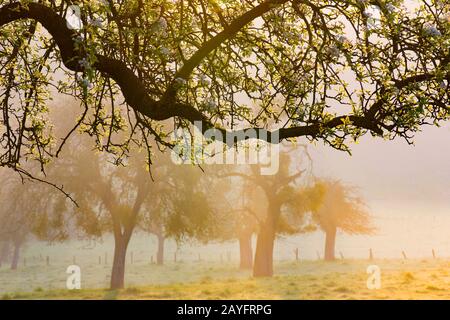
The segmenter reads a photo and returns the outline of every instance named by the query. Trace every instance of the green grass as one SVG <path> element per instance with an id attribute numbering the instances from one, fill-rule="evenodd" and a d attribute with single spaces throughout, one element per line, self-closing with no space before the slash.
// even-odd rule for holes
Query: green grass
<path id="1" fill-rule="evenodd" d="M 1 299 L 179 299 L 450 299 L 450 292 L 444 288 L 450 288 L 450 279 L 447 272 L 450 268 L 450 263 L 446 260 L 409 261 L 393 260 L 368 261 L 360 260 L 348 260 L 329 263 L 319 261 L 293 262 L 280 262 L 275 265 L 276 276 L 269 278 L 252 278 L 249 271 L 239 271 L 234 264 L 199 263 L 183 263 L 159 267 L 148 265 L 128 268 L 126 281 L 138 276 L 136 272 L 152 272 L 170 278 L 163 282 L 160 278 L 159 284 L 137 285 L 128 281 L 128 286 L 122 290 L 111 290 L 100 288 L 78 290 L 54 289 L 45 289 L 40 284 L 31 292 L 10 291 L 2 293 Z M 366 286 L 367 275 L 365 270 L 369 264 L 378 264 L 382 272 L 382 287 L 378 290 L 369 290 Z M 5 279 L 6 270 L 1 270 L 0 275 L 0 285 Z M 172 273 L 179 273 L 180 278 L 175 277 Z"/>

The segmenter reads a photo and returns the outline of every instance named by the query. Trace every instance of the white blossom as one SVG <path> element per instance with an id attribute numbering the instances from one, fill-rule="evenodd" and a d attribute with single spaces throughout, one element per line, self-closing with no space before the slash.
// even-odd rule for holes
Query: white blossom
<path id="1" fill-rule="evenodd" d="M 90 67 L 90 64 L 88 60 L 86 58 L 82 58 L 84 59 L 79 60 L 79 64 L 82 68 L 87 69 L 91 68 Z"/>
<path id="2" fill-rule="evenodd" d="M 441 19 L 444 23 L 445 22 L 450 23 L 450 13 L 446 13 Z"/>
<path id="3" fill-rule="evenodd" d="M 159 50 L 160 54 L 164 56 L 169 56 L 171 53 L 170 49 L 169 49 L 165 47 L 161 47 Z"/>
<path id="4" fill-rule="evenodd" d="M 437 37 L 442 35 L 440 31 L 435 27 L 437 26 L 431 25 L 427 25 L 424 27 L 424 31 L 427 36 L 433 37 Z"/>
<path id="5" fill-rule="evenodd" d="M 363 12 L 363 16 L 367 18 L 371 18 L 373 15 L 370 11 L 366 10 L 364 11 Z"/>
<path id="6" fill-rule="evenodd" d="M 390 13 L 394 13 L 396 11 L 396 7 L 391 3 L 387 3 L 385 6 L 386 10 Z"/>
<path id="7" fill-rule="evenodd" d="M 175 83 L 180 86 L 182 86 L 186 84 L 187 83 L 186 79 L 179 77 L 175 79 Z"/>
<path id="8" fill-rule="evenodd" d="M 167 20 L 162 17 L 161 16 L 152 26 L 151 31 L 155 33 L 163 33 L 166 31 L 167 27 Z"/>
<path id="9" fill-rule="evenodd" d="M 93 88 L 93 84 L 91 83 L 89 79 L 85 78 L 84 77 L 81 81 L 81 84 L 83 88 L 91 89 Z"/>
<path id="10" fill-rule="evenodd" d="M 216 100 L 211 97 L 205 102 L 205 106 L 206 106 L 208 110 L 212 111 L 212 110 L 216 109 L 217 105 Z"/>
<path id="11" fill-rule="evenodd" d="M 332 46 L 328 48 L 328 53 L 332 58 L 336 58 L 340 56 L 341 53 L 338 47 L 334 46 Z"/>
<path id="12" fill-rule="evenodd" d="M 336 38 L 336 39 L 339 43 L 344 44 L 349 42 L 349 41 L 345 36 L 341 35 Z"/>
<path id="13" fill-rule="evenodd" d="M 89 20 L 89 24 L 93 26 L 98 28 L 102 28 L 103 26 L 103 20 L 99 17 L 95 17 L 97 18 L 91 19 Z"/>
<path id="14" fill-rule="evenodd" d="M 206 75 L 200 75 L 199 78 L 199 84 L 202 86 L 208 86 L 210 83 L 210 81 Z"/>

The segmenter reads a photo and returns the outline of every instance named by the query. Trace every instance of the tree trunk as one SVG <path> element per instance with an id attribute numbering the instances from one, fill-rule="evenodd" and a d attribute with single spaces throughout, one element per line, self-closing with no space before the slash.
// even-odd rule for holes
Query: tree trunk
<path id="1" fill-rule="evenodd" d="M 124 288 L 125 265 L 126 261 L 126 255 L 129 238 L 123 235 L 115 237 L 115 242 L 114 255 L 110 285 L 110 289 L 120 289 Z"/>
<path id="2" fill-rule="evenodd" d="M 156 263 L 158 264 L 156 265 L 163 265 L 164 263 L 164 251 L 165 237 L 162 235 L 157 235 L 158 241 L 157 259 Z"/>
<path id="3" fill-rule="evenodd" d="M 253 265 L 253 259 L 252 238 L 252 233 L 248 233 L 250 234 L 243 235 L 239 238 L 240 254 L 240 269 L 251 269 Z"/>
<path id="4" fill-rule="evenodd" d="M 1 268 L 2 264 L 6 262 L 8 257 L 9 249 L 9 241 L 7 240 L 5 241 L 4 241 L 1 247 L 0 254 L 0 266 Z"/>
<path id="5" fill-rule="evenodd" d="M 255 257 L 253 269 L 253 277 L 271 277 L 273 274 L 273 253 L 275 234 L 275 228 L 273 220 L 270 216 L 263 225 L 262 224 L 258 235 L 257 240 Z"/>
<path id="6" fill-rule="evenodd" d="M 336 230 L 337 232 L 336 227 L 330 227 L 332 228 L 328 228 L 325 232 L 326 236 L 325 245 L 325 252 L 324 257 L 325 261 L 334 261 L 335 259 L 335 248 Z"/>
<path id="7" fill-rule="evenodd" d="M 20 249 L 21 245 L 20 242 L 15 242 L 14 244 L 14 248 L 12 260 L 11 265 L 11 270 L 17 270 L 20 253 Z"/>
<path id="8" fill-rule="evenodd" d="M 274 244 L 276 233 L 276 227 L 280 213 L 281 207 L 277 200 L 267 194 L 269 204 L 268 206 L 267 215 L 264 221 L 260 225 L 260 229 L 258 233 L 253 271 L 253 277 L 269 277 L 273 276 L 273 258 Z"/>

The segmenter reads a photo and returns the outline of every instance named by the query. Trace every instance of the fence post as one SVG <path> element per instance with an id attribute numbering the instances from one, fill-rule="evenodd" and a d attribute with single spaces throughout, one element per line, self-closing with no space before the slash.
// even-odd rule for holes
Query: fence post
<path id="1" fill-rule="evenodd" d="M 436 259 L 436 256 L 435 251 L 436 250 L 432 249 L 432 253 L 433 259 Z"/>
<path id="2" fill-rule="evenodd" d="M 295 256 L 296 261 L 299 261 L 299 249 L 297 248 L 294 250 Z"/>
<path id="3" fill-rule="evenodd" d="M 339 253 L 342 260 L 344 260 L 344 256 L 342 252 L 340 251 Z"/>
<path id="4" fill-rule="evenodd" d="M 407 259 L 407 257 L 405 251 L 402 251 L 402 255 L 405 260 Z"/>
<path id="5" fill-rule="evenodd" d="M 50 261 L 49 256 L 46 256 L 46 265 L 49 266 L 50 265 Z"/>
<path id="6" fill-rule="evenodd" d="M 369 250 L 369 260 L 373 260 L 373 252 L 371 247 Z"/>

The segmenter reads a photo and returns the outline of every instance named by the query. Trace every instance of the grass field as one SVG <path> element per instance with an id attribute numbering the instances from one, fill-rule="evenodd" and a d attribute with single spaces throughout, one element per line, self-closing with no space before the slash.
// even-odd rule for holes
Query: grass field
<path id="1" fill-rule="evenodd" d="M 64 290 L 66 275 L 54 266 L 40 276 L 38 267 L 28 267 L 15 271 L 4 269 L 0 271 L 1 299 L 450 299 L 450 260 L 442 259 L 412 260 L 340 260 L 330 263 L 320 261 L 276 262 L 274 278 L 253 279 L 248 271 L 239 271 L 234 263 L 193 262 L 185 263 L 169 263 L 164 266 L 145 264 L 127 266 L 126 289 L 114 291 L 101 288 L 101 283 L 95 282 L 99 275 L 109 272 L 109 267 L 103 266 L 82 269 L 82 290 Z M 365 269 L 373 263 L 381 268 L 381 289 L 368 290 L 366 283 L 368 276 Z M 107 279 L 103 280 L 103 287 L 107 288 Z M 30 285 L 17 286 L 17 283 L 26 283 Z M 55 273 L 54 279 L 48 276 Z"/>

